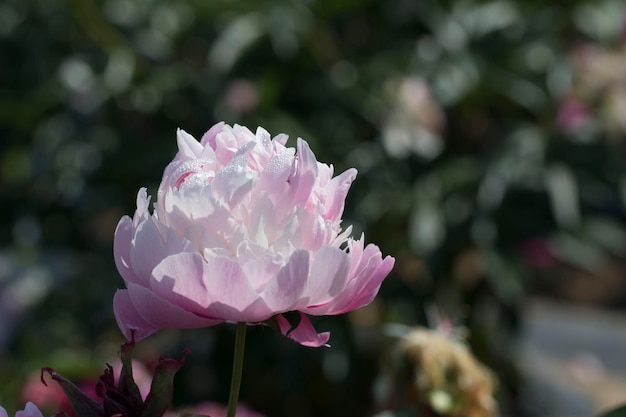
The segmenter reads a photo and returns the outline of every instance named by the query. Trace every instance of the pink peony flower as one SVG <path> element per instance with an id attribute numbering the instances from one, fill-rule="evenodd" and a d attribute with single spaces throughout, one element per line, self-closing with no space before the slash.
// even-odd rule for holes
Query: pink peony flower
<path id="1" fill-rule="evenodd" d="M 140 189 L 137 199 L 137 209 L 133 217 L 123 216 L 115 231 L 114 254 L 117 267 L 128 288 L 117 291 L 114 298 L 115 315 L 119 326 L 127 338 L 140 340 L 163 328 L 193 328 L 211 326 L 222 322 L 275 323 L 287 337 L 307 346 L 322 346 L 328 341 L 329 334 L 316 332 L 306 315 L 337 315 L 356 309 L 371 302 L 394 264 L 394 259 L 388 256 L 383 259 L 379 248 L 372 244 L 365 246 L 363 235 L 357 240 L 350 237 L 351 227 L 341 228 L 341 218 L 347 193 L 357 171 L 352 168 L 333 178 L 333 166 L 319 163 L 306 142 L 298 138 L 296 150 L 285 145 L 288 136 L 281 134 L 272 139 L 267 131 L 258 127 L 256 134 L 242 126 L 219 123 L 211 128 L 199 142 L 181 129 L 177 135 L 179 152 L 165 170 L 152 214 L 149 210 L 150 199 L 145 188 Z"/>
<path id="2" fill-rule="evenodd" d="M 16 412 L 14 417 L 43 417 L 42 413 L 36 405 L 31 402 L 27 402 L 24 409 Z M 8 417 L 8 413 L 4 408 L 0 406 L 0 417 Z"/>

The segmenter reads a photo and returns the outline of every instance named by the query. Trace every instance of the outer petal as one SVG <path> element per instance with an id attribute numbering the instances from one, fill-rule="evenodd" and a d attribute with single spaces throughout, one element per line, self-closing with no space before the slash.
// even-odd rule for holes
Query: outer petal
<path id="1" fill-rule="evenodd" d="M 283 312 L 293 310 L 297 310 L 301 297 L 309 295 L 303 292 L 309 276 L 309 252 L 305 250 L 297 250 L 291 256 L 288 262 L 278 273 L 275 280 L 270 283 L 263 293 L 262 296 L 269 308 L 275 313 Z"/>
<path id="2" fill-rule="evenodd" d="M 115 231 L 113 248 L 115 264 L 120 274 L 126 282 L 132 282 L 139 283 L 140 281 L 131 266 L 131 245 L 134 235 L 134 229 L 132 219 L 128 216 L 123 216 L 120 220 Z"/>
<path id="3" fill-rule="evenodd" d="M 370 303 L 377 293 L 384 279 L 392 269 L 395 262 L 394 258 L 388 256 L 383 260 L 377 245 L 370 244 L 366 248 L 363 254 L 360 258 L 360 263 L 350 281 L 342 292 L 326 304 L 318 306 L 312 306 L 301 311 L 311 315 L 332 315 L 341 314 L 364 306 Z"/>
<path id="4" fill-rule="evenodd" d="M 261 322 L 265 320 L 273 314 L 267 307 L 256 291 L 252 288 L 239 264 L 226 257 L 218 256 L 211 258 L 207 264 L 199 254 L 186 253 L 173 255 L 165 259 L 155 268 L 151 284 L 153 289 L 158 295 L 184 310 L 206 317 L 229 321 Z"/>
<path id="5" fill-rule="evenodd" d="M 134 306 L 131 301 L 127 289 L 116 291 L 113 301 L 114 313 L 118 326 L 128 341 L 130 339 L 140 340 L 154 333 L 160 329 L 160 326 L 156 326 L 149 323 L 143 319 Z"/>
<path id="6" fill-rule="evenodd" d="M 297 327 L 291 331 L 291 324 L 281 315 L 276 316 L 276 320 L 280 328 L 282 334 L 304 346 L 312 347 L 329 346 L 327 343 L 330 336 L 330 332 L 317 333 L 315 329 L 308 318 L 305 314 L 300 313 L 301 319 Z"/>
<path id="7" fill-rule="evenodd" d="M 240 249 L 246 246 L 246 242 L 242 242 L 238 248 L 238 261 L 242 264 L 242 268 L 251 286 L 256 292 L 261 293 L 270 281 L 274 280 L 279 270 L 283 267 L 284 259 L 279 255 L 274 253 L 268 252 L 264 254 L 259 254 L 255 256 L 248 256 L 245 253 L 239 254 L 244 251 Z"/>
<path id="8" fill-rule="evenodd" d="M 139 225 L 135 233 L 135 237 L 132 243 L 130 252 L 132 265 L 133 270 L 140 281 L 138 284 L 146 286 L 154 268 L 165 258 L 171 254 L 186 252 L 191 249 L 191 245 L 188 240 L 180 237 L 169 228 L 165 243 L 152 218 L 148 219 Z"/>
<path id="9" fill-rule="evenodd" d="M 357 174 L 357 169 L 352 168 L 345 171 L 338 176 L 332 179 L 328 187 L 328 198 L 325 204 L 325 211 L 326 209 L 325 219 L 330 220 L 334 222 L 340 219 L 344 209 L 346 197 L 352 183 L 355 179 Z"/>
<path id="10" fill-rule="evenodd" d="M 311 268 L 311 272 L 307 284 L 306 294 L 309 298 L 308 304 L 312 306 L 324 304 L 328 302 L 338 295 L 346 286 L 350 265 L 350 256 L 341 250 L 330 246 L 323 246 L 315 255 Z"/>
<path id="11" fill-rule="evenodd" d="M 6 409 L 4 409 L 1 405 L 0 407 L 0 417 L 8 417 L 8 413 L 7 413 Z"/>
<path id="12" fill-rule="evenodd" d="M 136 327 L 137 331 L 135 335 L 137 340 L 148 336 L 161 328 L 187 328 L 208 327 L 219 323 L 224 320 L 201 317 L 183 309 L 160 297 L 147 288 L 132 283 L 128 285 L 127 300 L 122 295 L 115 306 L 116 318 L 120 327 L 128 338 L 129 330 Z M 132 321 L 126 321 L 129 317 Z"/>
<path id="13" fill-rule="evenodd" d="M 210 295 L 211 303 L 207 309 L 209 315 L 229 321 L 262 322 L 274 314 L 267 306 L 256 291 L 252 288 L 239 264 L 228 258 L 220 256 L 215 258 L 205 270 L 205 277 Z"/>

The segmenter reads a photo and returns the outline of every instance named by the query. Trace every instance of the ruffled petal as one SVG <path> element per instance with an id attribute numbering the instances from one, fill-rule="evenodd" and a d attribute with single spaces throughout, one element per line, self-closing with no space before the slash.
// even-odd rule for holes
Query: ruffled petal
<path id="1" fill-rule="evenodd" d="M 183 130 L 178 128 L 177 133 L 177 140 L 179 151 L 176 159 L 186 160 L 191 159 L 199 158 L 203 151 L 203 147 L 194 137 Z"/>
<path id="2" fill-rule="evenodd" d="M 340 249 L 328 246 L 323 246 L 315 255 L 312 263 L 310 275 L 307 284 L 306 295 L 309 297 L 308 304 L 312 306 L 323 304 L 328 302 L 338 295 L 346 286 L 350 265 L 350 256 Z"/>
<path id="3" fill-rule="evenodd" d="M 327 303 L 322 305 L 309 307 L 301 311 L 311 315 L 334 315 L 341 314 L 351 311 L 369 304 L 377 293 L 383 281 L 392 269 L 395 262 L 394 258 L 388 256 L 383 261 L 380 251 L 376 245 L 371 244 L 366 247 L 356 271 L 342 292 Z"/>
<path id="4" fill-rule="evenodd" d="M 140 280 L 132 268 L 131 257 L 131 249 L 134 232 L 133 222 L 129 216 L 123 216 L 118 223 L 114 236 L 113 251 L 115 264 L 122 278 L 127 282 L 131 282 L 140 283 Z"/>
<path id="5" fill-rule="evenodd" d="M 324 218 L 334 222 L 338 221 L 343 213 L 346 197 L 352 183 L 356 178 L 357 170 L 353 168 L 350 168 L 331 180 L 331 181 L 327 189 L 328 191 L 328 197 L 325 203 L 325 213 Z"/>
<path id="6" fill-rule="evenodd" d="M 300 313 L 300 321 L 298 325 L 294 330 L 292 326 L 286 318 L 282 315 L 275 316 L 282 334 L 291 339 L 304 346 L 313 347 L 329 346 L 327 343 L 330 336 L 330 332 L 317 333 L 317 332 L 308 318 L 305 314 Z"/>
<path id="7" fill-rule="evenodd" d="M 183 253 L 191 250 L 191 244 L 188 240 L 177 235 L 173 230 L 169 229 L 165 242 L 157 227 L 152 219 L 147 219 L 139 225 L 135 233 L 135 237 L 131 245 L 130 255 L 132 268 L 140 281 L 135 283 L 146 286 L 154 268 L 165 258 L 172 254 Z"/>
<path id="8" fill-rule="evenodd" d="M 206 147 L 208 144 L 214 151 L 216 148 L 216 135 L 224 129 L 225 123 L 222 121 L 214 125 L 205 133 L 201 139 L 201 144 Z"/>

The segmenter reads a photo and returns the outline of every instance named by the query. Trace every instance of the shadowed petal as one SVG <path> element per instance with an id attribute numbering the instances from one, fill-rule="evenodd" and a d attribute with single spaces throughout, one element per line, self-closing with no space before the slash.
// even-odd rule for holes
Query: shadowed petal
<path id="1" fill-rule="evenodd" d="M 261 295 L 270 309 L 275 312 L 281 312 L 298 309 L 298 303 L 303 295 L 303 291 L 308 280 L 309 274 L 309 252 L 305 250 L 297 250 L 291 256 L 288 262 L 278 273 L 275 280 L 271 281 L 268 286 Z"/>
<path id="2" fill-rule="evenodd" d="M 292 326 L 287 319 L 280 315 L 276 316 L 276 320 L 280 328 L 282 334 L 304 346 L 311 347 L 329 346 L 327 343 L 330 336 L 330 332 L 317 333 L 315 329 L 306 315 L 300 312 L 300 321 L 296 328 L 292 330 Z"/>
<path id="3" fill-rule="evenodd" d="M 152 219 L 147 219 L 138 226 L 130 251 L 132 267 L 140 281 L 136 283 L 146 286 L 154 268 L 165 258 L 171 254 L 176 253 L 186 252 L 191 249 L 191 245 L 188 240 L 180 237 L 172 230 L 168 230 L 168 235 L 165 242 Z"/>
<path id="4" fill-rule="evenodd" d="M 155 326 L 163 328 L 167 327 L 176 328 L 187 328 L 208 327 L 224 321 L 220 319 L 201 317 L 178 306 L 158 296 L 151 290 L 144 287 L 133 284 L 128 284 L 128 291 L 130 300 L 138 313 L 145 321 Z"/>
<path id="5" fill-rule="evenodd" d="M 169 256 L 163 260 L 154 268 L 150 282 L 150 286 L 153 291 L 161 297 L 188 311 L 198 314 L 206 313 L 206 309 L 211 302 L 204 276 L 206 264 L 202 256 L 197 253 L 180 253 Z"/>
<path id="6" fill-rule="evenodd" d="M 217 256 L 205 270 L 205 278 L 211 302 L 207 309 L 207 313 L 213 317 L 222 318 L 229 321 L 262 322 L 273 314 L 256 291 L 252 288 L 239 264 L 226 257 Z"/>
<path id="7" fill-rule="evenodd" d="M 128 282 L 140 283 L 140 280 L 132 269 L 131 262 L 131 245 L 134 235 L 134 230 L 132 221 L 129 216 L 123 216 L 120 220 L 115 231 L 113 248 L 115 264 L 121 276 Z"/>
<path id="8" fill-rule="evenodd" d="M 380 251 L 376 245 L 371 244 L 366 247 L 364 252 L 359 261 L 361 261 L 356 273 L 341 293 L 326 304 L 311 307 L 301 310 L 309 315 L 335 315 L 344 313 L 364 306 L 370 303 L 378 291 L 382 282 L 392 269 L 395 262 L 394 258 L 388 256 L 383 261 Z"/>
<path id="9" fill-rule="evenodd" d="M 311 268 L 311 272 L 307 284 L 306 296 L 310 297 L 308 303 L 311 305 L 319 305 L 327 302 L 340 293 L 345 288 L 348 276 L 350 265 L 350 256 L 340 249 L 328 246 L 323 246 L 315 255 Z"/>
<path id="10" fill-rule="evenodd" d="M 127 340 L 141 340 L 158 331 L 161 327 L 149 323 L 143 319 L 134 306 L 126 289 L 116 291 L 113 301 L 114 313 L 118 325 Z"/>

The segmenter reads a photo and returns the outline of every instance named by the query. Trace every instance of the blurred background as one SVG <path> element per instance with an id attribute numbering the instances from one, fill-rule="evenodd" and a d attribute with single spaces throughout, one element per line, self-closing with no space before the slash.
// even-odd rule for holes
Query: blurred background
<path id="1" fill-rule="evenodd" d="M 360 173 L 349 194 L 344 221 L 398 260 L 374 304 L 348 315 L 316 319 L 317 330 L 331 331 L 331 349 L 307 349 L 258 326 L 249 329 L 241 400 L 251 409 L 270 417 L 369 416 L 392 407 L 389 353 L 404 329 L 418 325 L 465 335 L 472 352 L 497 377 L 496 399 L 502 416 L 583 417 L 626 401 L 626 163 L 626 4 L 619 0 L 557 2 L 497 0 L 341 0 L 245 1 L 227 0 L 3 0 L 0 7 L 0 403 L 11 411 L 40 395 L 39 405 L 53 413 L 57 405 L 38 380 L 40 367 L 49 365 L 73 380 L 92 385 L 106 361 L 113 362 L 124 339 L 114 323 L 111 301 L 116 288 L 123 287 L 112 258 L 112 237 L 120 216 L 134 213 L 137 190 L 144 185 L 154 197 L 164 167 L 176 152 L 175 132 L 179 126 L 198 138 L 217 121 L 264 127 L 271 133 L 306 138 L 319 160 L 334 164 L 337 173 L 354 166 Z M 235 327 L 226 325 L 202 330 L 163 331 L 138 344 L 135 357 L 149 368 L 159 355 L 178 357 L 186 346 L 194 352 L 176 378 L 175 403 L 182 407 L 205 401 L 227 402 Z"/>

